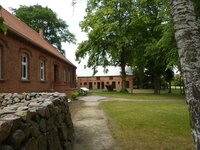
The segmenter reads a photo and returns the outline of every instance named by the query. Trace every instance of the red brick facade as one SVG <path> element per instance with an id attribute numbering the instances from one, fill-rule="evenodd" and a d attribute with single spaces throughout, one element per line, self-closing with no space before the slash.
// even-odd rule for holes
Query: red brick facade
<path id="1" fill-rule="evenodd" d="M 92 77 L 78 77 L 78 85 L 79 89 L 81 87 L 85 87 L 89 89 L 106 89 L 105 85 L 109 85 L 112 84 L 114 85 L 116 89 L 120 89 L 122 87 L 121 76 L 96 76 Z M 128 75 L 126 78 L 126 88 L 132 88 L 133 82 L 133 76 Z"/>
<path id="2" fill-rule="evenodd" d="M 36 43 L 32 40 L 25 37 L 14 31 L 9 29 L 9 24 L 4 24 L 8 27 L 8 31 L 5 36 L 1 30 L 0 33 L 0 89 L 0 93 L 16 93 L 29 92 L 52 91 L 63 92 L 69 95 L 77 90 L 76 85 L 76 67 L 64 57 L 59 54 L 56 49 L 46 42 L 42 41 L 45 45 L 40 45 L 36 41 Z M 22 79 L 22 56 L 24 53 L 28 59 L 27 68 L 27 79 Z M 45 62 L 44 63 L 44 80 L 41 80 L 41 61 Z M 27 29 L 30 31 L 32 31 L 35 39 L 39 39 L 39 34 L 37 35 L 34 31 Z M 10 18 L 5 18 L 10 15 L 5 12 L 7 15 L 3 16 L 5 20 Z M 32 36 L 30 32 L 26 31 L 29 36 Z"/>

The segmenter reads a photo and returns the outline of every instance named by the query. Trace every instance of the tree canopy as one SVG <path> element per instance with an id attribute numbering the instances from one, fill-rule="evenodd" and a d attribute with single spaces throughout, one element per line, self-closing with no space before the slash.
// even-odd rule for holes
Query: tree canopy
<path id="1" fill-rule="evenodd" d="M 140 15 L 143 19 L 144 18 L 142 23 L 145 30 L 145 32 L 141 32 L 141 30 L 136 30 L 143 35 L 141 39 L 140 44 L 137 48 L 137 55 L 139 55 L 141 59 L 134 59 L 134 65 L 138 66 L 139 67 L 141 66 L 147 69 L 148 69 L 151 81 L 151 85 L 154 89 L 154 94 L 159 94 L 161 85 L 160 84 L 160 78 L 165 75 L 165 71 L 170 67 L 170 68 L 179 64 L 178 60 L 178 56 L 175 39 L 174 35 L 172 19 L 170 13 L 169 4 L 164 1 L 160 1 L 152 0 L 150 1 L 140 1 L 138 7 L 140 10 Z"/>
<path id="2" fill-rule="evenodd" d="M 45 39 L 50 42 L 53 46 L 55 46 L 57 50 L 59 50 L 61 54 L 65 55 L 65 51 L 66 50 L 62 49 L 62 42 L 67 42 L 75 44 L 76 41 L 75 36 L 75 35 L 71 33 L 68 29 L 68 26 L 66 22 L 58 17 L 56 13 L 48 7 L 42 7 L 42 6 L 37 4 L 37 5 L 30 6 L 20 5 L 19 9 L 11 8 L 12 13 L 22 21 L 32 28 L 36 31 L 39 32 L 39 29 L 43 29 L 43 34 Z"/>
<path id="3" fill-rule="evenodd" d="M 76 59 L 79 61 L 87 55 L 89 55 L 88 66 L 93 68 L 96 74 L 96 67 L 100 65 L 104 67 L 111 65 L 120 66 L 122 71 L 122 83 L 125 82 L 126 73 L 124 69 L 126 65 L 135 66 L 140 74 L 139 76 L 142 77 L 144 73 L 145 68 L 149 70 L 154 81 L 154 87 L 159 88 L 159 84 L 160 76 L 165 73 L 165 69 L 173 65 L 177 65 L 179 61 L 173 62 L 178 59 L 177 51 L 173 31 L 173 26 L 168 3 L 154 0 L 148 1 L 117 0 L 89 0 L 86 11 L 87 13 L 80 25 L 83 31 L 88 33 L 88 40 L 84 41 L 80 44 L 76 53 Z M 159 91 L 154 92 L 159 94 Z M 124 92 L 125 87 L 122 88 Z"/>
<path id="4" fill-rule="evenodd" d="M 111 65 L 116 66 L 121 66 L 122 84 L 122 91 L 125 92 L 126 90 L 126 77 L 125 66 L 131 64 L 133 57 L 133 48 L 134 38 L 135 26 L 131 25 L 134 17 L 134 13 L 136 13 L 136 9 L 135 4 L 132 0 L 104 1 L 98 4 L 94 4 L 95 1 L 90 0 L 92 1 L 88 1 L 87 10 L 87 14 L 82 22 L 79 23 L 83 31 L 88 33 L 88 40 L 84 41 L 78 46 L 78 50 L 76 52 L 76 60 L 80 61 L 83 58 L 88 54 L 89 54 L 88 66 L 94 68 L 94 74 L 97 72 L 96 67 L 100 65 L 104 67 L 106 73 L 106 67 Z"/>

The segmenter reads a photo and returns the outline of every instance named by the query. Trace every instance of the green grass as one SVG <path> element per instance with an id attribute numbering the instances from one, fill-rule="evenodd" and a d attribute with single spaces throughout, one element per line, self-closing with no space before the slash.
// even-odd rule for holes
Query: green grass
<path id="1" fill-rule="evenodd" d="M 178 93 L 180 92 L 176 92 L 180 90 L 174 89 L 173 88 L 172 93 L 168 93 L 168 90 L 163 90 L 162 89 L 161 94 L 155 94 L 153 93 L 154 91 L 150 89 L 151 90 L 143 90 L 133 89 L 133 93 L 123 93 L 115 91 L 114 92 L 110 92 L 106 90 L 90 90 L 89 93 L 97 93 L 102 96 L 119 97 L 134 99 L 151 99 L 149 100 L 154 99 L 185 99 L 185 96 L 181 94 Z"/>
<path id="2" fill-rule="evenodd" d="M 108 117 L 108 123 L 114 138 L 116 139 L 119 146 L 122 147 L 122 150 L 190 150 L 194 149 L 193 144 L 192 136 L 190 131 L 189 120 L 188 112 L 186 103 L 183 101 L 106 101 L 100 103 L 106 113 Z"/>

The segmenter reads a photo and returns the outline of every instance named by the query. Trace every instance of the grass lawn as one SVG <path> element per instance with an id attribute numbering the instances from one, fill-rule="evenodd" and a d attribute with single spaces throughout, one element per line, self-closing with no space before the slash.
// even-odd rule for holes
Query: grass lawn
<path id="1" fill-rule="evenodd" d="M 194 149 L 192 136 L 190 130 L 189 119 L 187 107 L 185 101 L 105 101 L 100 103 L 108 117 L 108 123 L 111 131 L 119 146 L 124 150 L 190 150 Z M 131 95 L 135 95 L 135 93 Z M 119 97 L 123 97 L 122 95 Z M 163 98 L 165 98 L 165 94 Z"/>
<path id="2" fill-rule="evenodd" d="M 180 90 L 174 89 L 173 88 L 172 93 L 168 93 L 168 92 L 167 88 L 166 90 L 162 90 L 161 93 L 162 94 L 154 94 L 152 89 L 145 90 L 137 89 L 133 89 L 133 93 L 127 93 L 115 92 L 117 91 L 110 92 L 105 89 L 106 90 L 102 90 L 96 89 L 98 90 L 90 90 L 89 93 L 97 93 L 102 96 L 119 97 L 134 99 L 150 99 L 148 100 L 155 99 L 185 99 L 185 95 L 180 94 L 179 91 Z"/>

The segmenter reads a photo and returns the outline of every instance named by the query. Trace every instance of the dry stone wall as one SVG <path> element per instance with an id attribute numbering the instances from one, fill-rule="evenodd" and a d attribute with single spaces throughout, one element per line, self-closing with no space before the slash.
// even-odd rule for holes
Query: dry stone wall
<path id="1" fill-rule="evenodd" d="M 68 98 L 66 94 L 62 93 L 24 93 L 20 94 L 16 93 L 12 94 L 11 93 L 7 94 L 0 94 L 0 146 L 0 150 L 71 150 L 73 145 L 74 137 L 74 130 L 73 125 L 70 114 L 68 104 Z"/>

